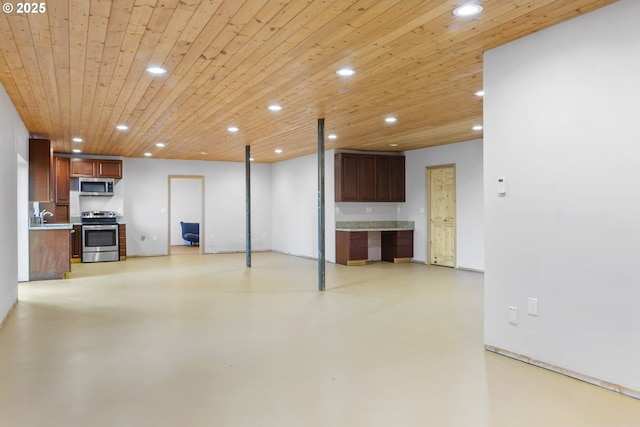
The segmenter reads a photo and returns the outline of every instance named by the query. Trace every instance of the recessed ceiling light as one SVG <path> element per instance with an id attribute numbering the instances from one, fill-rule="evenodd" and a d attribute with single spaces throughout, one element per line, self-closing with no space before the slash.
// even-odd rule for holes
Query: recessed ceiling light
<path id="1" fill-rule="evenodd" d="M 203 151 L 200 152 L 201 155 L 207 155 L 208 153 L 208 152 L 203 150 Z"/>
<path id="2" fill-rule="evenodd" d="M 480 125 L 476 125 L 472 127 L 472 130 L 482 130 L 483 128 L 484 127 Z"/>
<path id="3" fill-rule="evenodd" d="M 75 137 L 71 139 L 73 140 L 71 141 L 76 142 L 83 142 L 83 139 L 79 137 Z"/>
<path id="4" fill-rule="evenodd" d="M 268 109 L 272 111 L 279 111 L 283 108 L 281 106 L 276 104 L 273 104 L 268 106 Z"/>
<path id="5" fill-rule="evenodd" d="M 479 97 L 483 97 L 484 95 L 484 91 L 482 90 L 478 91 L 474 94 Z"/>
<path id="6" fill-rule="evenodd" d="M 165 143 L 161 142 L 159 142 L 155 144 L 155 146 L 161 148 L 165 147 Z"/>
<path id="7" fill-rule="evenodd" d="M 127 130 L 129 129 L 128 126 L 120 124 L 116 126 L 116 129 L 121 130 Z"/>
<path id="8" fill-rule="evenodd" d="M 238 132 L 239 129 L 237 127 L 233 126 L 229 127 L 227 130 L 230 132 Z"/>
<path id="9" fill-rule="evenodd" d="M 83 151 L 80 149 L 73 149 L 72 152 L 75 153 L 80 153 Z"/>
<path id="10" fill-rule="evenodd" d="M 145 152 L 144 155 L 145 156 L 149 157 L 152 156 L 152 153 L 148 152 Z"/>
<path id="11" fill-rule="evenodd" d="M 393 143 L 389 145 L 392 147 L 396 147 L 399 145 L 397 143 Z"/>
<path id="12" fill-rule="evenodd" d="M 251 157 L 250 156 L 249 161 L 253 162 L 251 161 L 254 161 L 254 159 L 255 158 Z"/>
<path id="13" fill-rule="evenodd" d="M 352 76 L 356 74 L 356 71 L 350 68 L 346 67 L 345 67 L 336 71 L 336 75 L 337 74 L 340 76 L 347 77 Z"/>
<path id="14" fill-rule="evenodd" d="M 167 70 L 161 67 L 157 66 L 151 66 L 146 69 L 149 73 L 157 75 L 165 74 L 167 71 Z"/>
<path id="15" fill-rule="evenodd" d="M 384 119 L 386 123 L 393 123 L 397 122 L 397 118 L 395 117 L 387 117 Z"/>
<path id="16" fill-rule="evenodd" d="M 480 13 L 483 9 L 483 7 L 477 4 L 469 3 L 458 7 L 454 9 L 453 14 L 459 17 L 468 17 L 476 15 Z"/>
<path id="17" fill-rule="evenodd" d="M 337 139 L 337 135 L 335 134 L 329 134 L 328 137 L 328 139 Z"/>
<path id="18" fill-rule="evenodd" d="M 281 149 L 275 149 L 275 151 L 274 149 L 275 153 L 279 154 L 283 152 L 283 150 Z"/>

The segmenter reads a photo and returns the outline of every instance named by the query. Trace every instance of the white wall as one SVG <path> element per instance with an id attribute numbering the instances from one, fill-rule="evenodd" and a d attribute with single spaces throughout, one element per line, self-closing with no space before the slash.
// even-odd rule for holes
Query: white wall
<path id="1" fill-rule="evenodd" d="M 487 52 L 484 61 L 484 126 L 486 249 L 485 299 L 485 344 L 506 350 L 638 391 L 640 387 L 640 285 L 638 267 L 640 256 L 640 147 L 638 135 L 638 101 L 640 97 L 640 25 L 640 1 L 623 0 L 593 12 Z M 527 316 L 527 297 L 539 298 L 539 317 Z M 508 194 L 503 198 L 496 196 L 496 178 L 506 175 Z M 519 323 L 515 327 L 507 322 L 507 309 L 510 305 L 519 308 Z"/>
<path id="2" fill-rule="evenodd" d="M 18 181 L 18 164 L 21 163 L 21 173 L 24 173 L 24 162 L 28 157 L 27 151 L 29 134 L 4 88 L 0 84 L 0 177 L 0 198 L 3 202 L 3 209 L 0 209 L 0 222 L 5 225 L 0 229 L 0 322 L 4 320 L 11 306 L 18 300 L 18 271 L 19 259 L 22 265 L 28 261 L 28 204 L 24 195 L 28 193 L 28 186 L 23 176 Z M 18 198 L 19 191 L 23 197 Z"/>
<path id="3" fill-rule="evenodd" d="M 303 256 L 318 259 L 318 160 L 317 153 L 273 164 L 273 226 L 273 250 L 298 256 Z M 334 184 L 334 150 L 325 152 L 325 261 L 335 262 L 335 239 Z"/>
<path id="4" fill-rule="evenodd" d="M 484 227 L 482 139 L 465 142 L 410 151 L 406 153 L 406 203 L 397 205 L 400 207 L 399 220 L 415 221 L 414 242 L 414 260 L 425 262 L 428 236 L 427 229 L 426 198 L 426 167 L 450 164 L 456 164 L 456 177 L 457 255 L 456 259 L 457 267 L 484 271 Z"/>
<path id="5" fill-rule="evenodd" d="M 124 219 L 127 225 L 127 255 L 135 256 L 167 255 L 169 245 L 168 202 L 169 175 L 204 175 L 204 208 L 205 214 L 201 226 L 201 241 L 204 240 L 204 253 L 241 252 L 245 251 L 245 163 L 148 159 L 127 158 L 123 160 L 124 206 Z M 255 163 L 251 165 L 252 223 L 252 250 L 271 250 L 271 165 Z"/>

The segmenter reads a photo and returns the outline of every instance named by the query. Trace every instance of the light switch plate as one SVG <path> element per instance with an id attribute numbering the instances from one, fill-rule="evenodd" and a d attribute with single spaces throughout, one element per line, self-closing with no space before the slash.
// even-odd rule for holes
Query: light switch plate
<path id="1" fill-rule="evenodd" d="M 534 316 L 538 316 L 538 299 L 536 298 L 528 298 L 528 314 Z"/>
<path id="2" fill-rule="evenodd" d="M 518 313 L 517 315 L 518 310 L 517 307 L 513 307 L 513 306 L 508 308 L 508 319 L 509 323 L 514 324 L 514 325 L 518 323 Z"/>

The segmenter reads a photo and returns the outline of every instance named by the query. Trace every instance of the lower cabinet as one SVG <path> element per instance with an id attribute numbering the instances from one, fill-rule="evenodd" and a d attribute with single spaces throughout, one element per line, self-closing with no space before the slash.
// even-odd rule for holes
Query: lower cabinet
<path id="1" fill-rule="evenodd" d="M 125 260 L 127 255 L 126 248 L 126 224 L 119 224 L 119 254 L 120 260 Z"/>
<path id="2" fill-rule="evenodd" d="M 383 261 L 394 262 L 408 262 L 413 256 L 413 230 L 401 230 L 397 231 L 383 231 L 381 234 L 381 241 L 382 246 L 381 251 L 381 257 Z"/>
<path id="3" fill-rule="evenodd" d="M 70 274 L 71 268 L 69 256 L 70 250 L 70 229 L 65 229 L 42 228 L 29 231 L 29 281 L 59 279 L 66 278 Z"/>
<path id="4" fill-rule="evenodd" d="M 71 261 L 75 263 L 77 262 L 81 262 L 82 256 L 82 232 L 81 225 L 73 225 L 71 232 Z"/>
<path id="5" fill-rule="evenodd" d="M 365 265 L 368 257 L 368 231 L 336 231 L 336 263 L 346 265 Z"/>

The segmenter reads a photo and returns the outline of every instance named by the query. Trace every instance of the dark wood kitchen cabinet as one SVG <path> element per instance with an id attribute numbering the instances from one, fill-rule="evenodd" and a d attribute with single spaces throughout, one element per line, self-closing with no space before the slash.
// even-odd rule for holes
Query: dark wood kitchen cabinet
<path id="1" fill-rule="evenodd" d="M 368 231 L 336 231 L 336 263 L 344 265 L 365 265 L 368 258 Z"/>
<path id="2" fill-rule="evenodd" d="M 79 158 L 72 158 L 70 161 L 70 177 L 74 178 L 87 177 L 97 177 L 97 164 L 95 159 Z"/>
<path id="3" fill-rule="evenodd" d="M 44 217 L 47 223 L 69 223 L 70 205 L 70 158 L 59 156 L 54 156 L 52 169 L 53 185 L 52 201 L 45 203 L 41 202 L 39 207 L 52 213 L 53 217 L 48 216 Z"/>
<path id="4" fill-rule="evenodd" d="M 97 159 L 97 177 L 102 178 L 107 178 L 122 179 L 122 160 Z"/>
<path id="5" fill-rule="evenodd" d="M 50 141 L 45 139 L 38 139 L 30 138 L 29 143 L 29 201 L 44 202 L 49 202 L 53 200 L 53 179 L 52 175 L 53 167 L 53 153 L 51 147 Z"/>
<path id="6" fill-rule="evenodd" d="M 55 229 L 41 228 L 29 231 L 29 281 L 42 280 L 60 279 L 68 277 L 71 271 L 71 262 L 69 257 L 70 251 L 70 229 Z"/>
<path id="7" fill-rule="evenodd" d="M 82 254 L 82 230 L 81 225 L 73 225 L 71 233 L 71 254 L 72 262 L 81 262 Z"/>
<path id="8" fill-rule="evenodd" d="M 335 158 L 335 202 L 405 202 L 405 156 L 375 155 L 352 153 L 336 153 Z"/>
<path id="9" fill-rule="evenodd" d="M 376 159 L 377 181 L 376 185 L 377 195 L 377 201 L 382 202 L 405 202 L 405 156 L 386 156 L 378 155 Z"/>
<path id="10" fill-rule="evenodd" d="M 126 259 L 127 252 L 126 249 L 126 224 L 119 224 L 119 256 L 121 261 Z"/>
<path id="11" fill-rule="evenodd" d="M 122 179 L 122 160 L 85 158 L 71 158 L 70 177 L 75 178 L 80 178 L 89 177 Z"/>
<path id="12" fill-rule="evenodd" d="M 52 208 L 54 215 L 53 222 L 60 223 L 69 223 L 70 203 L 70 159 L 66 157 L 54 156 L 54 203 Z"/>
<path id="13" fill-rule="evenodd" d="M 397 231 L 385 231 L 381 232 L 381 257 L 383 261 L 394 262 L 409 262 L 413 255 L 413 230 L 399 230 Z"/>
<path id="14" fill-rule="evenodd" d="M 357 202 L 376 201 L 376 155 L 345 153 L 339 153 L 335 155 L 335 201 L 340 202 Z"/>

